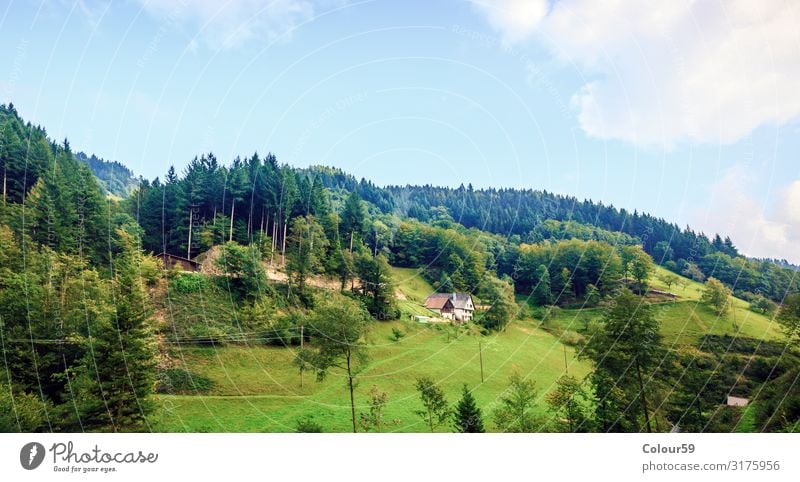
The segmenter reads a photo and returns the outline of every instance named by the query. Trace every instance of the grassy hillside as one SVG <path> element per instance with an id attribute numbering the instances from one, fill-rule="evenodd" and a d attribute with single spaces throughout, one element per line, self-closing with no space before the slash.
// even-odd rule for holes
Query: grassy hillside
<path id="1" fill-rule="evenodd" d="M 544 396 L 567 367 L 571 375 L 583 378 L 590 369 L 586 362 L 576 360 L 573 348 L 562 345 L 557 338 L 538 327 L 538 322 L 533 320 L 512 322 L 504 332 L 481 337 L 474 328 L 457 328 L 447 324 L 427 325 L 411 321 L 408 315 L 403 320 L 373 323 L 368 339 L 371 361 L 360 377 L 356 399 L 366 411 L 367 392 L 374 384 L 390 395 L 386 418 L 399 421 L 387 429 L 397 431 L 425 431 L 426 427 L 413 411 L 421 409 L 414 383 L 418 377 L 427 376 L 438 382 L 446 392 L 450 402 L 455 404 L 464 383 L 475 389 L 474 393 L 489 422 L 493 404 L 508 385 L 509 376 L 516 370 L 534 379 L 540 393 L 540 409 L 544 411 Z M 309 414 L 328 431 L 350 431 L 349 399 L 345 381 L 340 373 L 332 372 L 326 381 L 318 382 L 308 372 L 301 387 L 298 369 L 292 364 L 295 348 L 273 347 L 254 344 L 217 347 L 176 346 L 171 353 L 181 367 L 212 381 L 211 387 L 200 395 L 160 395 L 161 408 L 151 420 L 155 431 L 293 431 L 297 420 Z M 434 290 L 414 269 L 392 268 L 403 313 L 432 314 L 418 305 Z M 484 383 L 481 383 L 479 342 L 483 351 Z M 399 329 L 406 335 L 399 341 L 393 341 L 392 329 Z"/>
<path id="2" fill-rule="evenodd" d="M 475 328 L 422 324 L 411 321 L 410 314 L 431 314 L 420 305 L 433 290 L 416 269 L 394 267 L 393 274 L 403 320 L 373 323 L 368 339 L 371 361 L 359 378 L 357 401 L 364 412 L 369 390 L 374 384 L 390 395 L 385 417 L 397 422 L 386 429 L 394 431 L 425 431 L 426 427 L 414 412 L 421 407 L 414 384 L 417 377 L 426 376 L 438 381 L 453 404 L 458 398 L 463 383 L 472 387 L 491 429 L 491 413 L 499 395 L 507 388 L 509 376 L 516 370 L 535 380 L 540 396 L 539 409 L 544 411 L 544 396 L 567 368 L 571 376 L 584 377 L 590 368 L 587 362 L 576 360 L 574 349 L 560 341 L 572 343 L 579 332 L 602 315 L 601 309 L 555 309 L 544 321 L 532 317 L 512 322 L 504 332 L 481 337 Z M 318 382 L 307 372 L 301 388 L 299 372 L 293 364 L 295 348 L 251 344 L 216 347 L 173 346 L 171 354 L 179 366 L 210 380 L 211 388 L 193 395 L 159 395 L 160 408 L 151 419 L 153 429 L 160 431 L 293 431 L 298 418 L 310 415 L 328 431 L 350 431 L 348 394 L 342 373 L 332 372 L 326 381 Z M 697 344 L 703 335 L 712 334 L 773 340 L 781 335 L 770 319 L 746 309 L 748 303 L 736 299 L 736 310 L 720 318 L 699 301 L 703 285 L 687 280 L 681 284 L 670 288 L 680 298 L 656 304 L 653 309 L 661 324 L 666 346 Z M 484 384 L 480 374 L 479 343 L 483 345 Z M 406 334 L 400 341 L 393 341 L 393 328 Z M 668 291 L 656 278 L 653 284 L 657 289 Z"/>
<path id="3" fill-rule="evenodd" d="M 392 267 L 392 275 L 396 288 L 396 292 L 397 302 L 403 318 L 409 318 L 414 315 L 427 316 L 435 316 L 435 314 L 422 306 L 427 296 L 435 291 L 433 287 L 420 275 L 419 269 L 413 268 L 408 268 Z"/>
<path id="4" fill-rule="evenodd" d="M 697 343 L 703 335 L 709 334 L 774 340 L 782 336 L 779 326 L 767 316 L 749 310 L 749 303 L 737 298 L 733 298 L 733 309 L 723 316 L 719 316 L 700 300 L 704 285 L 679 276 L 681 282 L 668 289 L 659 278 L 665 274 L 671 273 L 659 266 L 650 284 L 656 289 L 671 292 L 679 296 L 675 300 L 656 303 L 653 306 L 654 314 L 661 324 L 661 331 L 666 345 L 671 346 Z M 558 309 L 553 311 L 545 326 L 553 330 L 568 331 L 579 331 L 593 321 L 601 318 L 602 308 L 585 308 L 583 309 Z"/>
<path id="5" fill-rule="evenodd" d="M 397 290 L 401 292 L 410 301 L 414 301 L 421 303 L 432 293 L 436 290 L 420 275 L 420 270 L 416 268 L 408 268 L 392 267 L 393 280 L 397 286 Z"/>
<path id="6" fill-rule="evenodd" d="M 414 412 L 420 408 L 414 384 L 417 377 L 427 376 L 437 381 L 446 392 L 451 403 L 455 402 L 464 383 L 475 389 L 475 396 L 487 415 L 500 393 L 507 388 L 509 375 L 515 370 L 534 378 L 542 398 L 565 369 L 565 348 L 556 338 L 527 322 L 513 322 L 504 333 L 483 337 L 445 325 L 426 325 L 407 321 L 374 322 L 369 339 L 372 361 L 360 377 L 356 401 L 365 405 L 368 391 L 374 384 L 390 395 L 386 417 L 400 422 L 388 429 L 398 431 L 425 431 L 426 427 Z M 155 431 L 292 431 L 297 418 L 309 414 L 328 431 L 346 431 L 350 429 L 348 395 L 345 382 L 340 373 L 332 372 L 327 380 L 319 383 L 308 373 L 301 389 L 298 371 L 292 363 L 294 349 L 253 345 L 216 348 L 183 347 L 174 350 L 173 354 L 187 370 L 212 379 L 213 385 L 207 393 L 195 395 L 159 396 L 160 407 L 151 420 Z M 566 347 L 568 373 L 580 377 L 588 373 L 588 365 L 574 359 L 574 349 Z M 485 383 L 480 382 L 479 339 L 482 343 Z M 399 342 L 391 340 L 392 328 L 403 330 L 407 335 Z"/>

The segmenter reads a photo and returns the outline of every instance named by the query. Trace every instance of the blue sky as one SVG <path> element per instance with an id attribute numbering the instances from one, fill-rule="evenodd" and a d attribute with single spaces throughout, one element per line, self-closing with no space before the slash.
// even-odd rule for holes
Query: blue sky
<path id="1" fill-rule="evenodd" d="M 787 2 L 667 2 L 656 8 L 634 1 L 542 0 L 451 1 L 239 0 L 11 1 L 0 12 L 0 102 L 12 101 L 25 119 L 45 126 L 52 137 L 68 137 L 74 148 L 122 162 L 148 178 L 163 174 L 171 163 L 179 169 L 197 154 L 212 151 L 226 163 L 236 155 L 273 151 L 280 161 L 299 166 L 322 163 L 337 166 L 381 184 L 421 184 L 528 187 L 575 195 L 652 213 L 709 232 L 729 233 L 742 250 L 750 255 L 783 257 L 800 263 L 800 89 L 795 88 L 800 77 L 800 8 Z"/>

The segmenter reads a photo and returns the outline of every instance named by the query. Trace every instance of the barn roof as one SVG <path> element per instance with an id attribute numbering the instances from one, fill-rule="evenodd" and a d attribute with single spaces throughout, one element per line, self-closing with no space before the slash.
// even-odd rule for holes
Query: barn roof
<path id="1" fill-rule="evenodd" d="M 441 309 L 445 307 L 449 302 L 452 307 L 452 303 L 449 297 L 445 297 L 437 296 L 439 297 L 429 296 L 426 300 L 424 306 L 430 309 Z"/>

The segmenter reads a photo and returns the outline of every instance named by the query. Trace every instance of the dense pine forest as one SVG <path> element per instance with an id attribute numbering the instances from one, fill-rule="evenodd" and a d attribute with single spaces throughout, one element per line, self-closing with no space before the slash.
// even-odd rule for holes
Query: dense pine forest
<path id="1" fill-rule="evenodd" d="M 411 269 L 436 292 L 472 294 L 482 307 L 473 324 L 457 328 L 474 337 L 491 337 L 520 320 L 536 320 L 536 327 L 557 335 L 591 371 L 582 379 L 564 374 L 546 397 L 549 419 L 533 406 L 535 387 L 523 378 L 511 376 L 506 397 L 484 424 L 475 425 L 476 402 L 467 388 L 453 411 L 434 381 L 416 379 L 427 427 L 452 426 L 458 431 L 635 431 L 729 431 L 739 426 L 746 415 L 718 409 L 726 395 L 740 392 L 759 400 L 747 417 L 753 429 L 794 431 L 800 420 L 797 347 L 800 312 L 797 271 L 786 262 L 749 259 L 738 252 L 731 238 L 701 233 L 646 214 L 537 190 L 453 188 L 429 186 L 378 186 L 331 167 L 296 168 L 280 162 L 275 154 L 253 154 L 222 162 L 211 152 L 194 158 L 180 171 L 171 166 L 161 178 L 137 180 L 124 165 L 74 152 L 69 143 L 50 140 L 44 128 L 24 122 L 12 104 L 0 106 L 0 168 L 4 180 L 0 212 L 0 331 L 5 369 L 0 374 L 0 431 L 152 431 L 155 395 L 202 391 L 207 379 L 175 365 L 174 345 L 223 346 L 247 341 L 294 349 L 290 368 L 324 380 L 329 371 L 341 371 L 347 384 L 352 429 L 380 431 L 390 426 L 382 414 L 388 395 L 374 388 L 366 412 L 356 415 L 359 367 L 369 361 L 368 331 L 382 323 L 410 319 L 416 313 L 398 285 L 397 270 Z M 765 340 L 740 335 L 729 339 L 710 332 L 682 347 L 665 342 L 658 310 L 688 292 L 688 283 L 696 283 L 703 316 L 713 321 L 732 316 L 736 328 L 740 306 L 784 328 L 780 338 Z M 203 264 L 200 274 L 165 269 L 160 253 Z M 564 313 L 589 313 L 580 326 L 562 327 Z M 300 420 L 298 430 L 320 429 L 311 420 Z M 393 325 L 392 337 L 399 343 L 405 332 Z"/>

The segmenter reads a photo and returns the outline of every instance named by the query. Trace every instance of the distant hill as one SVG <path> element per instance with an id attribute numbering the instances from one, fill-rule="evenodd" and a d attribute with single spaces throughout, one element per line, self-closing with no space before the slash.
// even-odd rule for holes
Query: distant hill
<path id="1" fill-rule="evenodd" d="M 128 196 L 137 186 L 139 181 L 134 175 L 132 171 L 122 164 L 116 161 L 108 161 L 97 157 L 93 154 L 89 157 L 83 152 L 79 152 L 75 155 L 78 160 L 87 164 L 99 182 L 101 186 L 106 193 L 122 198 Z"/>

